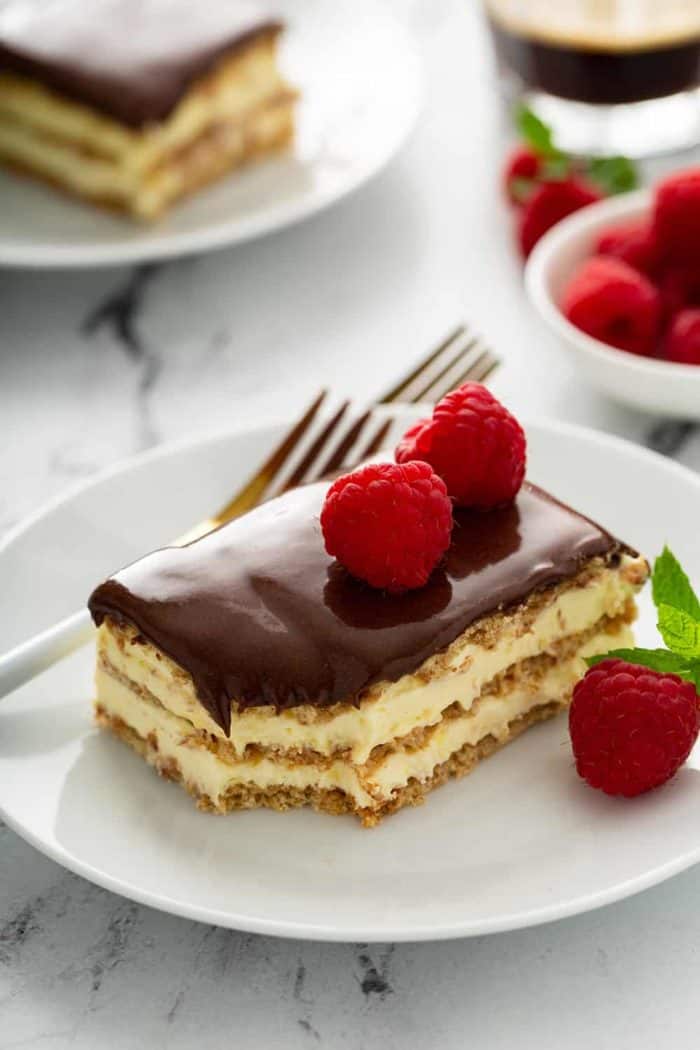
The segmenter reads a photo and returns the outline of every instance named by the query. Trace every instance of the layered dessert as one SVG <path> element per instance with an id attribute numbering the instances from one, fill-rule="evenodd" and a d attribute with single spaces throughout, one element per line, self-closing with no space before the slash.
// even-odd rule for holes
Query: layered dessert
<path id="1" fill-rule="evenodd" d="M 180 782 L 203 810 L 218 812 L 264 806 L 280 810 L 305 804 L 334 814 L 353 813 L 368 827 L 404 806 L 418 804 L 436 785 L 471 771 L 477 763 L 528 728 L 567 707 L 574 685 L 585 670 L 584 657 L 629 644 L 635 593 L 647 577 L 647 563 L 602 528 L 527 482 L 510 504 L 489 510 L 455 509 L 449 550 L 424 587 L 396 594 L 374 589 L 349 575 L 324 549 L 319 520 L 328 485 L 320 483 L 293 490 L 188 546 L 154 552 L 97 586 L 88 603 L 99 630 L 96 707 L 98 723 L 124 740 L 164 776 Z"/>
<path id="2" fill-rule="evenodd" d="M 293 138 L 295 94 L 279 72 L 276 51 L 283 24 L 267 16 L 259 3 L 243 0 L 221 3 L 194 4 L 189 0 L 12 0 L 0 6 L 0 161 L 96 204 L 105 205 L 144 220 L 153 220 L 179 199 L 243 163 L 287 146 Z"/>

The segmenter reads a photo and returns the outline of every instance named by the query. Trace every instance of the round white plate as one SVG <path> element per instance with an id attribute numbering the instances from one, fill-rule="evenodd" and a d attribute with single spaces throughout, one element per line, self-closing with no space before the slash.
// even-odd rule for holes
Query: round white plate
<path id="1" fill-rule="evenodd" d="M 111 890 L 160 909 L 223 926 L 290 937 L 362 941 L 435 939 L 487 933 L 535 924 L 584 911 L 637 892 L 700 860 L 700 749 L 669 786 L 633 801 L 610 799 L 580 783 L 573 769 L 565 717 L 535 728 L 478 767 L 471 776 L 435 791 L 423 807 L 402 811 L 369 832 L 348 818 L 300 810 L 282 814 L 262 810 L 220 817 L 199 813 L 180 787 L 161 780 L 122 743 L 93 728 L 91 717 L 92 650 L 89 646 L 0 704 L 0 799 L 4 820 L 22 836 L 62 865 Z M 11 645 L 78 606 L 101 577 L 154 545 L 164 542 L 223 500 L 279 438 L 282 426 L 268 426 L 161 450 L 139 458 L 66 497 L 14 533 L 0 551 L 0 638 Z M 696 581 L 700 581 L 697 523 L 700 518 L 700 479 L 672 462 L 618 440 L 560 423 L 530 425 L 530 477 L 596 518 L 653 557 L 667 540 Z M 645 595 L 638 635 L 642 644 L 655 644 L 653 608 Z"/>
<path id="2" fill-rule="evenodd" d="M 422 92 L 421 64 L 409 32 L 375 0 L 279 0 L 275 8 L 290 25 L 282 46 L 281 60 L 286 76 L 300 91 L 297 140 L 291 152 L 233 173 L 179 205 L 159 223 L 149 228 L 70 199 L 37 183 L 0 171 L 0 264 L 28 267 L 76 267 L 109 265 L 177 256 L 237 243 L 280 228 L 318 212 L 355 189 L 379 172 L 405 141 L 418 116 Z"/>

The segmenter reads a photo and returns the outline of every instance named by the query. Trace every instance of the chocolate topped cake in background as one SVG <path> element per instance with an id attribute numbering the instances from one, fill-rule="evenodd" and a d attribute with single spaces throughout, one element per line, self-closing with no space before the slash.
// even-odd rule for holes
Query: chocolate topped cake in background
<path id="1" fill-rule="evenodd" d="M 293 137 L 294 93 L 277 68 L 277 41 L 284 27 L 269 8 L 249 0 L 201 4 L 181 0 L 12 0 L 0 8 L 0 161 L 48 181 L 69 192 L 147 220 L 155 218 L 178 199 L 253 158 L 289 145 Z"/>

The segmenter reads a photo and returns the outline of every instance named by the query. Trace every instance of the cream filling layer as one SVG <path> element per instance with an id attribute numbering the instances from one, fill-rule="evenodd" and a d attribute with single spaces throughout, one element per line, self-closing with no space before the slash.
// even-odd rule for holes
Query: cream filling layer
<path id="1" fill-rule="evenodd" d="M 245 154 L 248 141 L 273 141 L 289 120 L 289 103 L 271 106 L 242 120 L 236 117 L 216 125 L 216 135 L 204 144 L 199 153 L 189 156 L 175 152 L 150 171 L 106 158 L 84 154 L 61 142 L 41 138 L 22 125 L 0 119 L 0 157 L 54 181 L 83 197 L 124 203 L 138 214 L 149 216 L 158 212 L 164 203 L 177 197 L 190 180 L 193 166 L 216 166 L 219 158 L 236 158 Z M 189 149 L 197 149 L 198 144 L 195 138 Z"/>
<path id="2" fill-rule="evenodd" d="M 625 557 L 618 569 L 604 569 L 587 584 L 556 594 L 539 612 L 527 631 L 523 632 L 517 609 L 504 615 L 496 644 L 491 648 L 458 638 L 438 664 L 432 656 L 417 672 L 385 685 L 378 694 L 362 701 L 358 707 L 348 704 L 329 716 L 320 718 L 318 709 L 306 706 L 278 713 L 269 707 L 253 707 L 232 714 L 229 740 L 239 756 L 252 743 L 266 748 L 309 749 L 327 755 L 349 748 L 353 762 L 362 764 L 376 746 L 406 735 L 417 727 L 437 724 L 446 708 L 457 700 L 468 711 L 485 684 L 515 664 L 548 651 L 556 642 L 591 628 L 603 618 L 620 616 L 636 589 L 642 560 Z M 221 727 L 215 723 L 197 697 L 192 680 L 176 664 L 149 644 L 132 644 L 123 649 L 107 623 L 99 631 L 98 653 L 119 673 L 155 696 L 165 708 L 202 730 L 227 740 Z"/>
<path id="3" fill-rule="evenodd" d="M 611 647 L 630 644 L 631 633 L 627 628 L 613 633 L 603 631 L 592 638 L 572 657 L 555 665 L 542 675 L 534 689 L 532 683 L 516 681 L 510 689 L 498 695 L 484 697 L 469 711 L 460 716 L 443 720 L 422 748 L 396 750 L 366 769 L 340 757 L 323 768 L 308 763 L 292 764 L 266 756 L 252 760 L 224 761 L 204 746 L 187 721 L 141 698 L 102 669 L 97 669 L 97 701 L 109 715 L 119 718 L 144 739 L 155 736 L 158 750 L 149 748 L 148 759 L 154 766 L 174 759 L 186 783 L 222 809 L 225 792 L 239 785 L 252 785 L 260 789 L 280 788 L 340 790 L 352 797 L 357 808 L 377 808 L 390 799 L 393 791 L 404 786 L 413 778 L 424 781 L 430 778 L 436 768 L 467 744 L 473 745 L 489 735 L 501 740 L 507 739 L 511 722 L 534 708 L 553 701 L 567 701 L 575 683 L 585 670 L 584 657 Z"/>

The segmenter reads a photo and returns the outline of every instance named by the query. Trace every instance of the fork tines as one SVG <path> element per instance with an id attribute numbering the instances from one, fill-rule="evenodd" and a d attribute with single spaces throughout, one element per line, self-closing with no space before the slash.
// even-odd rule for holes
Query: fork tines
<path id="1" fill-rule="evenodd" d="M 398 401 L 414 403 L 436 401 L 449 391 L 467 380 L 483 382 L 500 363 L 498 356 L 484 344 L 481 339 L 464 325 L 460 325 L 433 351 L 425 357 L 405 376 L 379 399 L 380 403 L 388 403 Z"/>
<path id="2" fill-rule="evenodd" d="M 383 406 L 378 412 L 373 408 L 358 409 L 347 399 L 329 410 L 328 392 L 323 390 L 318 393 L 298 421 L 239 492 L 212 518 L 200 523 L 178 542 L 188 542 L 215 527 L 241 515 L 264 500 L 302 484 L 326 477 L 349 465 L 356 465 L 376 454 L 385 445 L 395 420 L 384 407 L 396 402 L 411 403 L 437 400 L 451 389 L 468 379 L 481 382 L 499 365 L 499 358 L 461 324 L 436 349 L 431 351 L 400 381 L 376 403 Z"/>
<path id="3" fill-rule="evenodd" d="M 349 463 L 356 464 L 368 458 L 380 448 L 383 440 L 393 423 L 393 419 L 382 419 L 377 427 L 373 408 L 359 409 L 346 399 L 319 427 L 312 427 L 285 469 L 281 470 L 271 495 L 277 495 L 299 485 L 330 476 Z"/>

